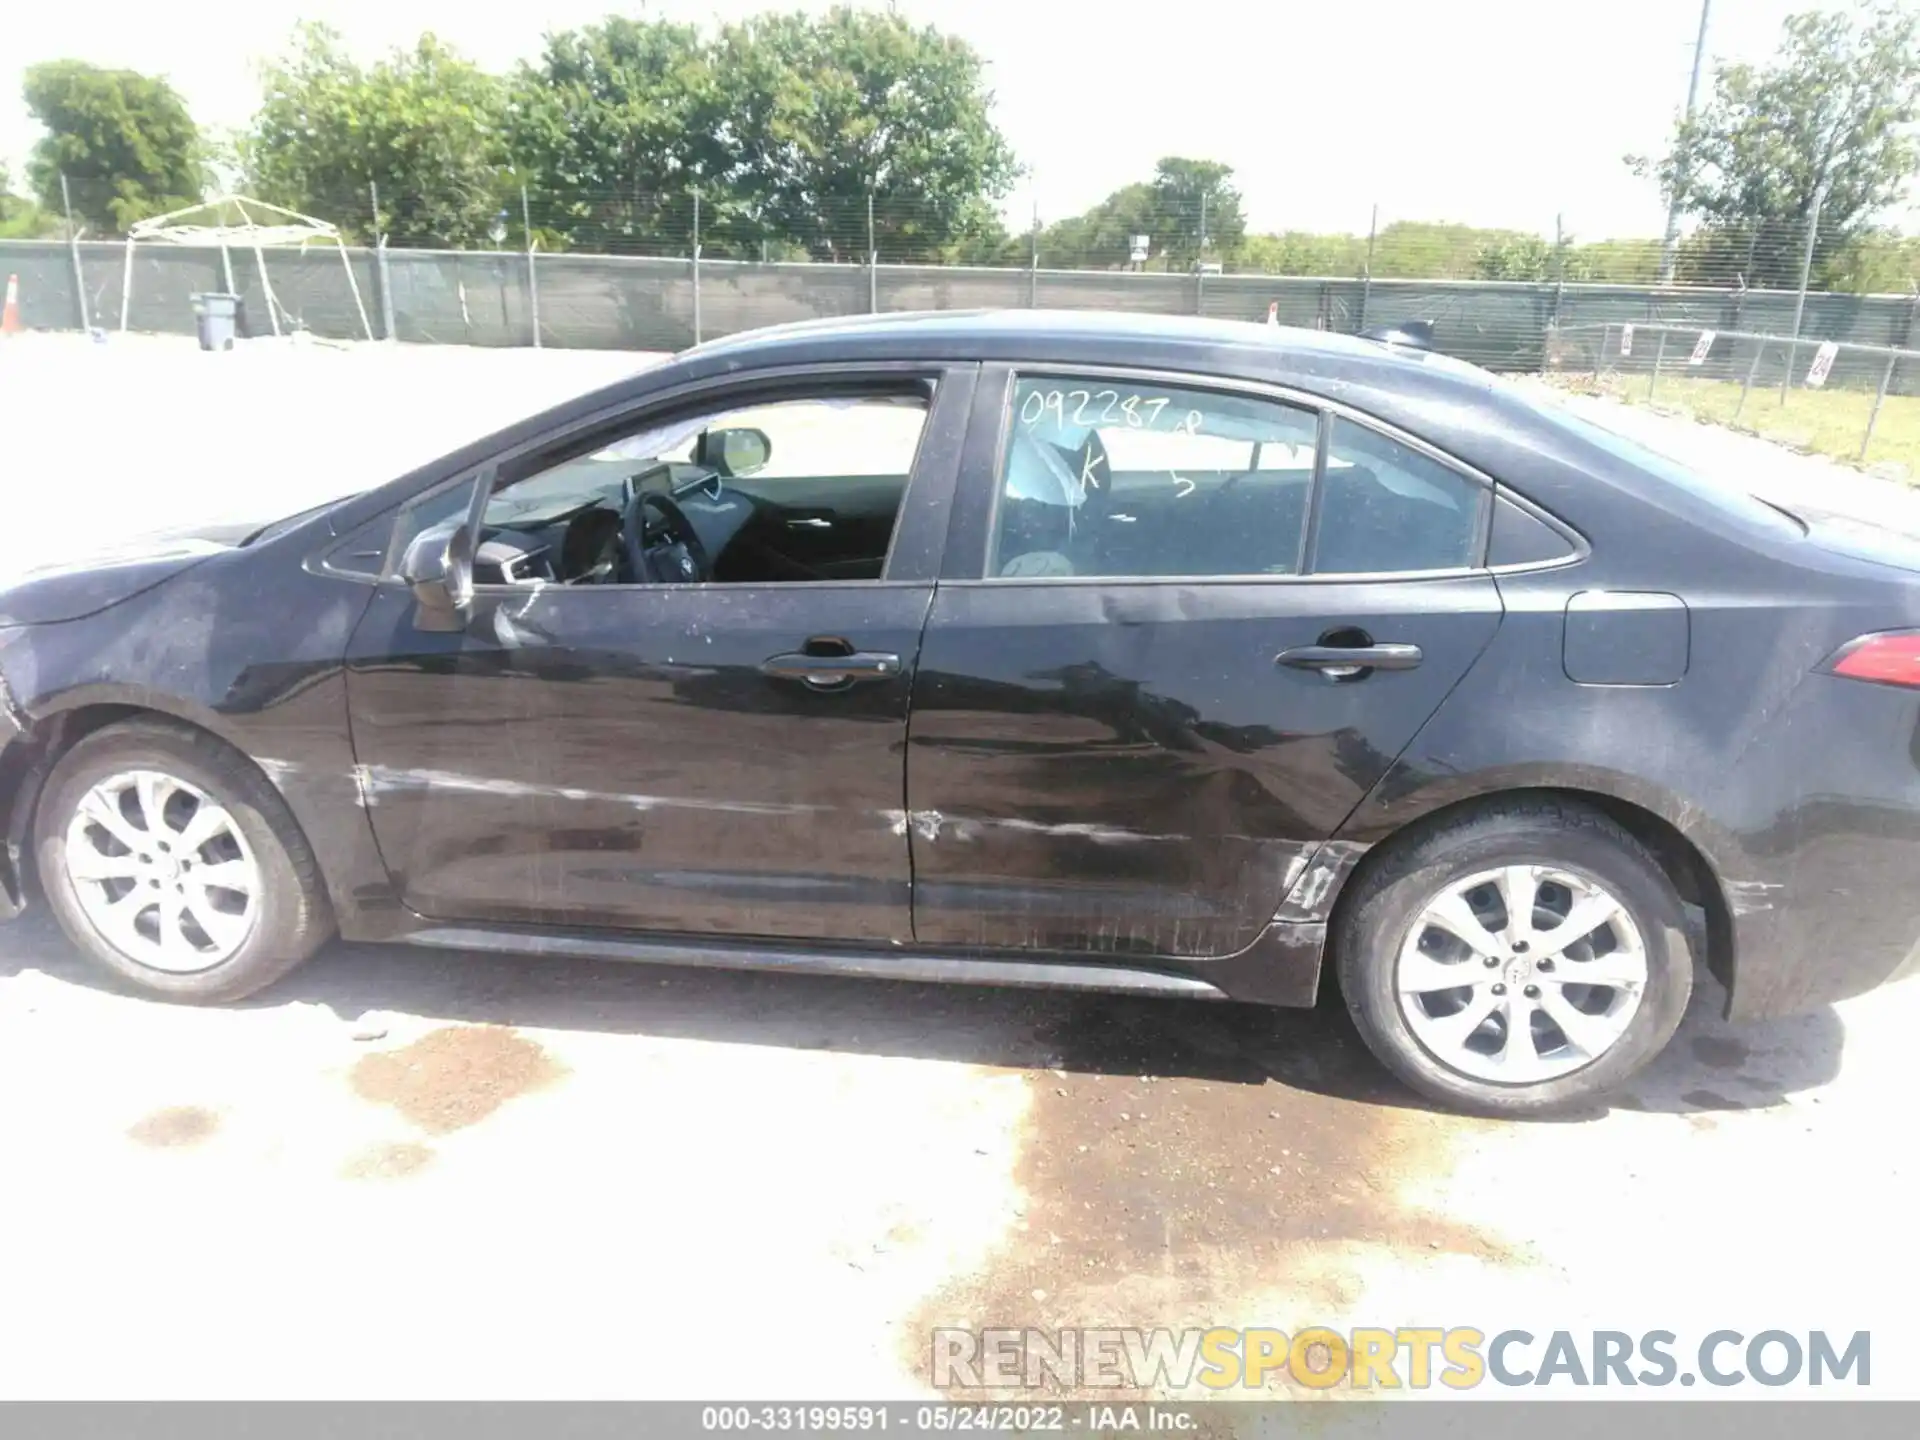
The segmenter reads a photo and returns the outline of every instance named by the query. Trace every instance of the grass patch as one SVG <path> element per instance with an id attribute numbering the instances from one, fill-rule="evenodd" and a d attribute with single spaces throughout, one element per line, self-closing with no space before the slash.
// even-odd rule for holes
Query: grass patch
<path id="1" fill-rule="evenodd" d="M 1721 424 L 1802 450 L 1871 466 L 1900 466 L 1899 478 L 1911 483 L 1920 478 L 1920 396 L 1889 394 L 1884 401 L 1864 461 L 1860 455 L 1861 442 L 1875 398 L 1871 390 L 1790 388 L 1783 406 L 1778 385 L 1754 387 L 1741 408 L 1741 384 L 1684 375 L 1661 374 L 1651 402 L 1659 409 L 1684 412 L 1696 419 Z M 1573 388 L 1639 405 L 1648 403 L 1648 376 L 1607 375 L 1596 382 L 1590 377 L 1569 377 Z"/>

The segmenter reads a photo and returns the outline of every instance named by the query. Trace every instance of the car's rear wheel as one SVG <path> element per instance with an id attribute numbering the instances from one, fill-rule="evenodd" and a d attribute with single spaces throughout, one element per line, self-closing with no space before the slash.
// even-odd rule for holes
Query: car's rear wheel
<path id="1" fill-rule="evenodd" d="M 1366 1042 L 1387 1066 L 1421 1093 L 1458 1108 L 1505 1115 L 1544 1114 L 1590 1102 L 1638 1072 L 1666 1045 L 1684 1014 L 1693 979 L 1681 903 L 1671 882 L 1644 846 L 1607 816 L 1579 804 L 1542 799 L 1493 803 L 1409 835 L 1360 878 L 1335 936 L 1338 977 L 1348 1006 Z"/>
<path id="2" fill-rule="evenodd" d="M 332 914 L 311 852 L 280 795 L 250 761 L 211 735 L 172 722 L 155 720 L 112 725 L 83 738 L 54 767 L 35 813 L 35 855 L 42 888 L 67 935 L 90 957 L 146 992 L 182 999 L 215 1001 L 239 998 L 267 986 L 310 955 L 332 932 Z"/>

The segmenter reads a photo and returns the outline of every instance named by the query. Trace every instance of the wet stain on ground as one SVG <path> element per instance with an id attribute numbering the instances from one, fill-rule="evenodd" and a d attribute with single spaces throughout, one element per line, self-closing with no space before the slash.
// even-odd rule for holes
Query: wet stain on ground
<path id="1" fill-rule="evenodd" d="M 400 1049 L 370 1053 L 359 1060 L 351 1073 L 352 1088 L 365 1100 L 390 1106 L 427 1134 L 445 1134 L 479 1123 L 515 1097 L 553 1083 L 565 1070 L 536 1043 L 503 1026 L 475 1025 L 439 1027 Z"/>
<path id="2" fill-rule="evenodd" d="M 1702 1035 L 1691 1038 L 1690 1047 L 1695 1057 L 1703 1064 L 1719 1070 L 1738 1070 L 1750 1056 L 1750 1049 L 1744 1042 L 1732 1037 Z"/>
<path id="3" fill-rule="evenodd" d="M 413 1174 L 431 1162 L 435 1152 L 427 1146 L 410 1141 L 372 1146 L 351 1157 L 342 1169 L 343 1178 L 359 1180 L 397 1179 Z"/>
<path id="4" fill-rule="evenodd" d="M 1706 1111 L 1734 1111 L 1748 1108 L 1747 1104 L 1729 1098 L 1709 1089 L 1697 1088 L 1684 1092 L 1681 1098 L 1687 1104 Z"/>
<path id="5" fill-rule="evenodd" d="M 937 1327 L 1058 1329 L 1089 1326 L 1170 1327 L 1275 1323 L 1273 1317 L 1228 1313 L 1222 1303 L 1264 1291 L 1285 1291 L 1324 1318 L 1357 1299 L 1328 1257 L 1348 1243 L 1506 1263 L 1516 1258 L 1486 1237 L 1400 1201 L 1406 1179 L 1445 1171 L 1452 1142 L 1485 1123 L 1423 1110 L 1369 1056 L 1336 1004 L 1305 1012 L 1089 997 L 1051 1003 L 1036 1035 L 1053 1052 L 1030 1078 L 1032 1100 L 1016 1174 L 1027 1204 L 1009 1239 L 982 1273 L 952 1284 L 922 1307 L 902 1336 L 913 1371 L 932 1384 L 930 1332 Z"/>
<path id="6" fill-rule="evenodd" d="M 128 1138 L 137 1143 L 153 1148 L 187 1148 L 203 1143 L 217 1131 L 220 1122 L 217 1114 L 199 1107 L 181 1106 L 157 1110 L 137 1121 L 127 1132 Z"/>

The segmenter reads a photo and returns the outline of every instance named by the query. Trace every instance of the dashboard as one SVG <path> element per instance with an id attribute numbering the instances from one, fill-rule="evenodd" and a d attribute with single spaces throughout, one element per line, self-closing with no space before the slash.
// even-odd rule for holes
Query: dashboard
<path id="1" fill-rule="evenodd" d="M 577 487 L 564 503 L 555 504 L 553 495 L 517 496 L 513 490 L 502 491 L 482 525 L 474 562 L 476 583 L 505 585 L 625 583 L 628 579 L 621 538 L 622 520 L 630 485 L 661 489 L 673 495 L 709 555 L 719 557 L 755 516 L 754 498 L 736 489 L 729 489 L 707 470 L 677 465 L 653 467 L 636 475 L 625 465 L 616 476 L 605 476 L 584 496 Z"/>

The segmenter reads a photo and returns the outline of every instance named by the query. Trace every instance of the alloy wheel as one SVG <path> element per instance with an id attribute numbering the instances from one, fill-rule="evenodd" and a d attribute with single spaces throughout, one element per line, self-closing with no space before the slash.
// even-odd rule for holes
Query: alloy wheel
<path id="1" fill-rule="evenodd" d="M 97 783 L 82 797 L 67 827 L 64 854 L 66 874 L 83 913 L 104 939 L 131 960 L 157 970 L 184 974 L 208 969 L 230 958 L 245 944 L 257 920 L 263 888 L 262 871 L 238 823 L 227 809 L 198 787 L 160 771 L 143 769 L 117 773 Z"/>
<path id="2" fill-rule="evenodd" d="M 1394 983 L 1402 1013 L 1418 1042 L 1440 1063 L 1473 1079 L 1521 1085 L 1557 1079 L 1597 1060 L 1617 1043 L 1636 1015 L 1649 974 L 1643 938 L 1626 905 L 1598 880 L 1556 866 L 1510 865 L 1455 880 L 1429 901 L 1410 926 L 1396 961 Z"/>

